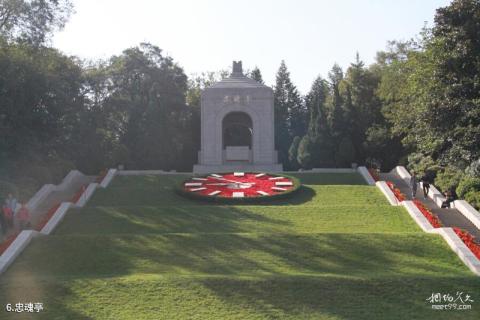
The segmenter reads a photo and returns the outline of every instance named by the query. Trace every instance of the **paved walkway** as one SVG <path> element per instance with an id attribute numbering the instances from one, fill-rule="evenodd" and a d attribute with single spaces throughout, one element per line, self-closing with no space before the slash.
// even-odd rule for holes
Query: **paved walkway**
<path id="1" fill-rule="evenodd" d="M 416 199 L 420 201 L 435 214 L 437 215 L 442 223 L 446 227 L 458 227 L 466 230 L 476 238 L 475 242 L 480 243 L 480 230 L 456 209 L 443 209 L 438 207 L 435 202 L 429 198 L 425 199 L 423 195 L 423 190 L 419 187 L 417 191 Z M 394 173 L 382 173 L 380 176 L 381 180 L 390 181 L 405 195 L 408 200 L 412 200 L 412 192 L 410 188 L 401 177 Z"/>

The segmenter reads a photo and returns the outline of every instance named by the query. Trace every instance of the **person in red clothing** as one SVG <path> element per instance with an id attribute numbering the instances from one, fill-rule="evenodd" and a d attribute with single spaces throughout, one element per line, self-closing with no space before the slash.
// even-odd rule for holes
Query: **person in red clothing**
<path id="1" fill-rule="evenodd" d="M 9 206 L 5 204 L 2 208 L 2 211 L 5 223 L 5 229 L 12 228 L 13 226 L 13 212 Z"/>
<path id="2" fill-rule="evenodd" d="M 0 220 L 1 234 L 0 239 L 2 239 L 3 235 L 5 235 L 7 232 L 7 224 L 5 214 L 5 207 L 7 206 L 3 206 L 2 208 L 2 212 L 0 214 Z"/>
<path id="3" fill-rule="evenodd" d="M 24 203 L 23 202 L 19 211 L 18 211 L 16 215 L 18 218 L 20 230 L 22 230 L 26 229 L 30 227 L 30 214 L 28 209 Z"/>

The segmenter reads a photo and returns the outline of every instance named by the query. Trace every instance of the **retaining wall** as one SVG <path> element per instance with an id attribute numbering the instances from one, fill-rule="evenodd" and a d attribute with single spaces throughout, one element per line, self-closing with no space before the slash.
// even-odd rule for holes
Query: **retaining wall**
<path id="1" fill-rule="evenodd" d="M 399 206 L 400 204 L 399 202 L 390 188 L 385 181 L 378 181 L 377 180 L 376 185 L 381 191 L 385 196 L 391 205 L 395 206 Z"/>
<path id="2" fill-rule="evenodd" d="M 31 212 L 36 210 L 40 203 L 46 199 L 52 192 L 59 191 L 64 191 L 68 189 L 74 185 L 79 183 L 79 182 L 87 179 L 87 177 L 78 170 L 71 170 L 66 176 L 59 185 L 48 184 L 44 185 L 27 203 L 27 207 Z"/>
<path id="3" fill-rule="evenodd" d="M 413 201 L 402 201 L 401 203 L 406 209 L 409 214 L 412 218 L 423 231 L 427 232 L 431 232 L 434 228 L 414 203 Z"/>
<path id="4" fill-rule="evenodd" d="M 6 250 L 0 257 L 0 274 L 4 272 L 14 261 L 26 247 L 30 242 L 32 238 L 39 236 L 39 232 L 31 230 L 26 230 L 21 232 Z"/>
<path id="5" fill-rule="evenodd" d="M 362 176 L 369 186 L 370 185 L 375 185 L 376 183 L 375 181 L 366 167 L 362 166 L 361 166 L 357 168 L 357 172 L 362 175 Z"/>
<path id="6" fill-rule="evenodd" d="M 469 220 L 479 229 L 480 229 L 480 213 L 472 206 L 466 201 L 464 200 L 455 200 L 453 203 L 453 207 L 459 211 Z"/>

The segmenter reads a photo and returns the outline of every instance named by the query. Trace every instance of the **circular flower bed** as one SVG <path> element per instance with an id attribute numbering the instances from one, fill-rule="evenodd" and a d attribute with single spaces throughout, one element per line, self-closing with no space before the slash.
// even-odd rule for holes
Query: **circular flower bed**
<path id="1" fill-rule="evenodd" d="M 248 203 L 275 200 L 289 197 L 299 190 L 301 184 L 297 178 L 285 175 L 251 172 L 232 172 L 228 173 L 211 174 L 200 176 L 195 176 L 183 181 L 178 185 L 177 190 L 180 194 L 189 198 L 194 199 L 226 203 Z"/>

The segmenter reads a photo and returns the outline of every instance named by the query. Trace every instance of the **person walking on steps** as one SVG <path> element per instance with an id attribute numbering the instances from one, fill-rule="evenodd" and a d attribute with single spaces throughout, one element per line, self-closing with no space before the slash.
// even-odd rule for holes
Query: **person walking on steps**
<path id="1" fill-rule="evenodd" d="M 421 179 L 423 191 L 424 196 L 424 200 L 425 198 L 426 200 L 429 192 L 430 184 L 430 180 L 427 174 L 425 173 L 423 177 Z"/>
<path id="2" fill-rule="evenodd" d="M 412 190 L 412 198 L 414 199 L 416 198 L 417 186 L 418 182 L 417 177 L 415 172 L 412 172 L 412 175 L 410 181 L 410 186 Z"/>

